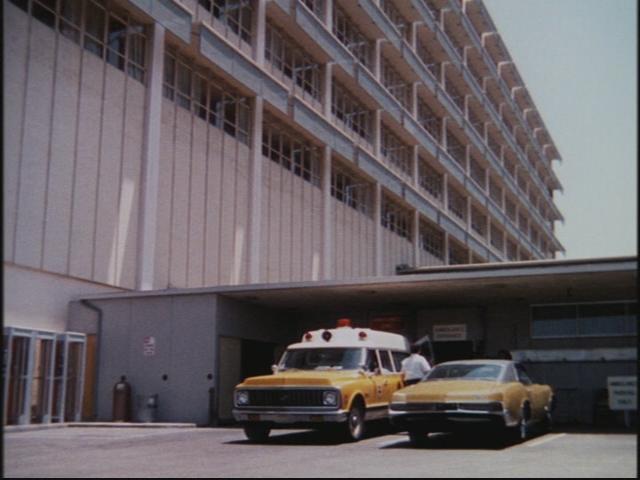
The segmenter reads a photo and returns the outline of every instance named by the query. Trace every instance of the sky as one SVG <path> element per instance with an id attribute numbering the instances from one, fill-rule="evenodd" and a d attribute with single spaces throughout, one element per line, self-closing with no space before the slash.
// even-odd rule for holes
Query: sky
<path id="1" fill-rule="evenodd" d="M 638 160 L 637 137 L 637 73 L 638 11 L 637 0 L 483 0 L 562 158 L 561 162 L 553 161 L 554 169 L 563 186 L 563 192 L 555 191 L 555 202 L 565 219 L 564 223 L 556 222 L 556 234 L 567 252 L 556 255 L 560 259 L 588 258 L 627 255 L 637 255 L 637 166 Z"/>

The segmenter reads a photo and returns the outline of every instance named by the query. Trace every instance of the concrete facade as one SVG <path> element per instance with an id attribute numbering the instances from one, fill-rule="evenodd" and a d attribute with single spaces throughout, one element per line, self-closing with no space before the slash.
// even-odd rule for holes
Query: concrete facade
<path id="1" fill-rule="evenodd" d="M 3 0 L 4 122 L 3 254 L 7 328 L 42 330 L 47 342 L 73 329 L 63 306 L 80 297 L 100 293 L 384 277 L 410 267 L 554 258 L 563 249 L 554 232 L 554 222 L 564 219 L 554 203 L 553 192 L 562 188 L 552 168 L 560 156 L 481 1 L 297 0 L 183 0 L 155 0 Z M 40 358 L 33 344 L 23 352 L 33 361 Z"/>

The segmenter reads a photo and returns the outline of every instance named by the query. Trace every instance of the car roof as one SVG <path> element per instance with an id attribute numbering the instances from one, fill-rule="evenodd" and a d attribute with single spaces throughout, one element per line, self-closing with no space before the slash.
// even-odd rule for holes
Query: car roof
<path id="1" fill-rule="evenodd" d="M 458 360 L 445 362 L 437 364 L 437 366 L 456 364 L 467 364 L 471 365 L 476 364 L 505 366 L 515 364 L 514 360 L 500 359 L 469 359 L 467 360 Z"/>

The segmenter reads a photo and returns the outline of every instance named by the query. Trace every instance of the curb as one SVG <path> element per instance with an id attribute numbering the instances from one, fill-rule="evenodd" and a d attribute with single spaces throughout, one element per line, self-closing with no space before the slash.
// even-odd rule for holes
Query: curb
<path id="1" fill-rule="evenodd" d="M 193 423 L 144 423 L 122 422 L 66 422 L 64 423 L 32 424 L 24 425 L 8 425 L 3 426 L 4 433 L 45 430 L 59 428 L 65 428 L 69 427 L 74 428 L 133 428 L 197 428 L 197 424 Z"/>

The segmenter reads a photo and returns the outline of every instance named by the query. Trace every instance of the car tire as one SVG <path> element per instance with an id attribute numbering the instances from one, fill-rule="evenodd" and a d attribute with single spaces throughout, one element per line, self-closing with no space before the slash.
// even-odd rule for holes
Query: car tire
<path id="1" fill-rule="evenodd" d="M 249 441 L 256 443 L 262 443 L 266 442 L 270 434 L 271 428 L 265 425 L 259 424 L 244 425 L 244 432 Z"/>
<path id="2" fill-rule="evenodd" d="M 364 437 L 365 427 L 365 411 L 364 407 L 360 401 L 355 401 L 348 413 L 346 425 L 344 429 L 345 436 L 348 441 L 356 442 Z"/>
<path id="3" fill-rule="evenodd" d="M 525 403 L 522 408 L 520 421 L 519 421 L 517 429 L 517 437 L 519 441 L 524 441 L 530 436 L 531 430 L 530 424 L 531 416 L 531 411 L 529 403 Z"/>

